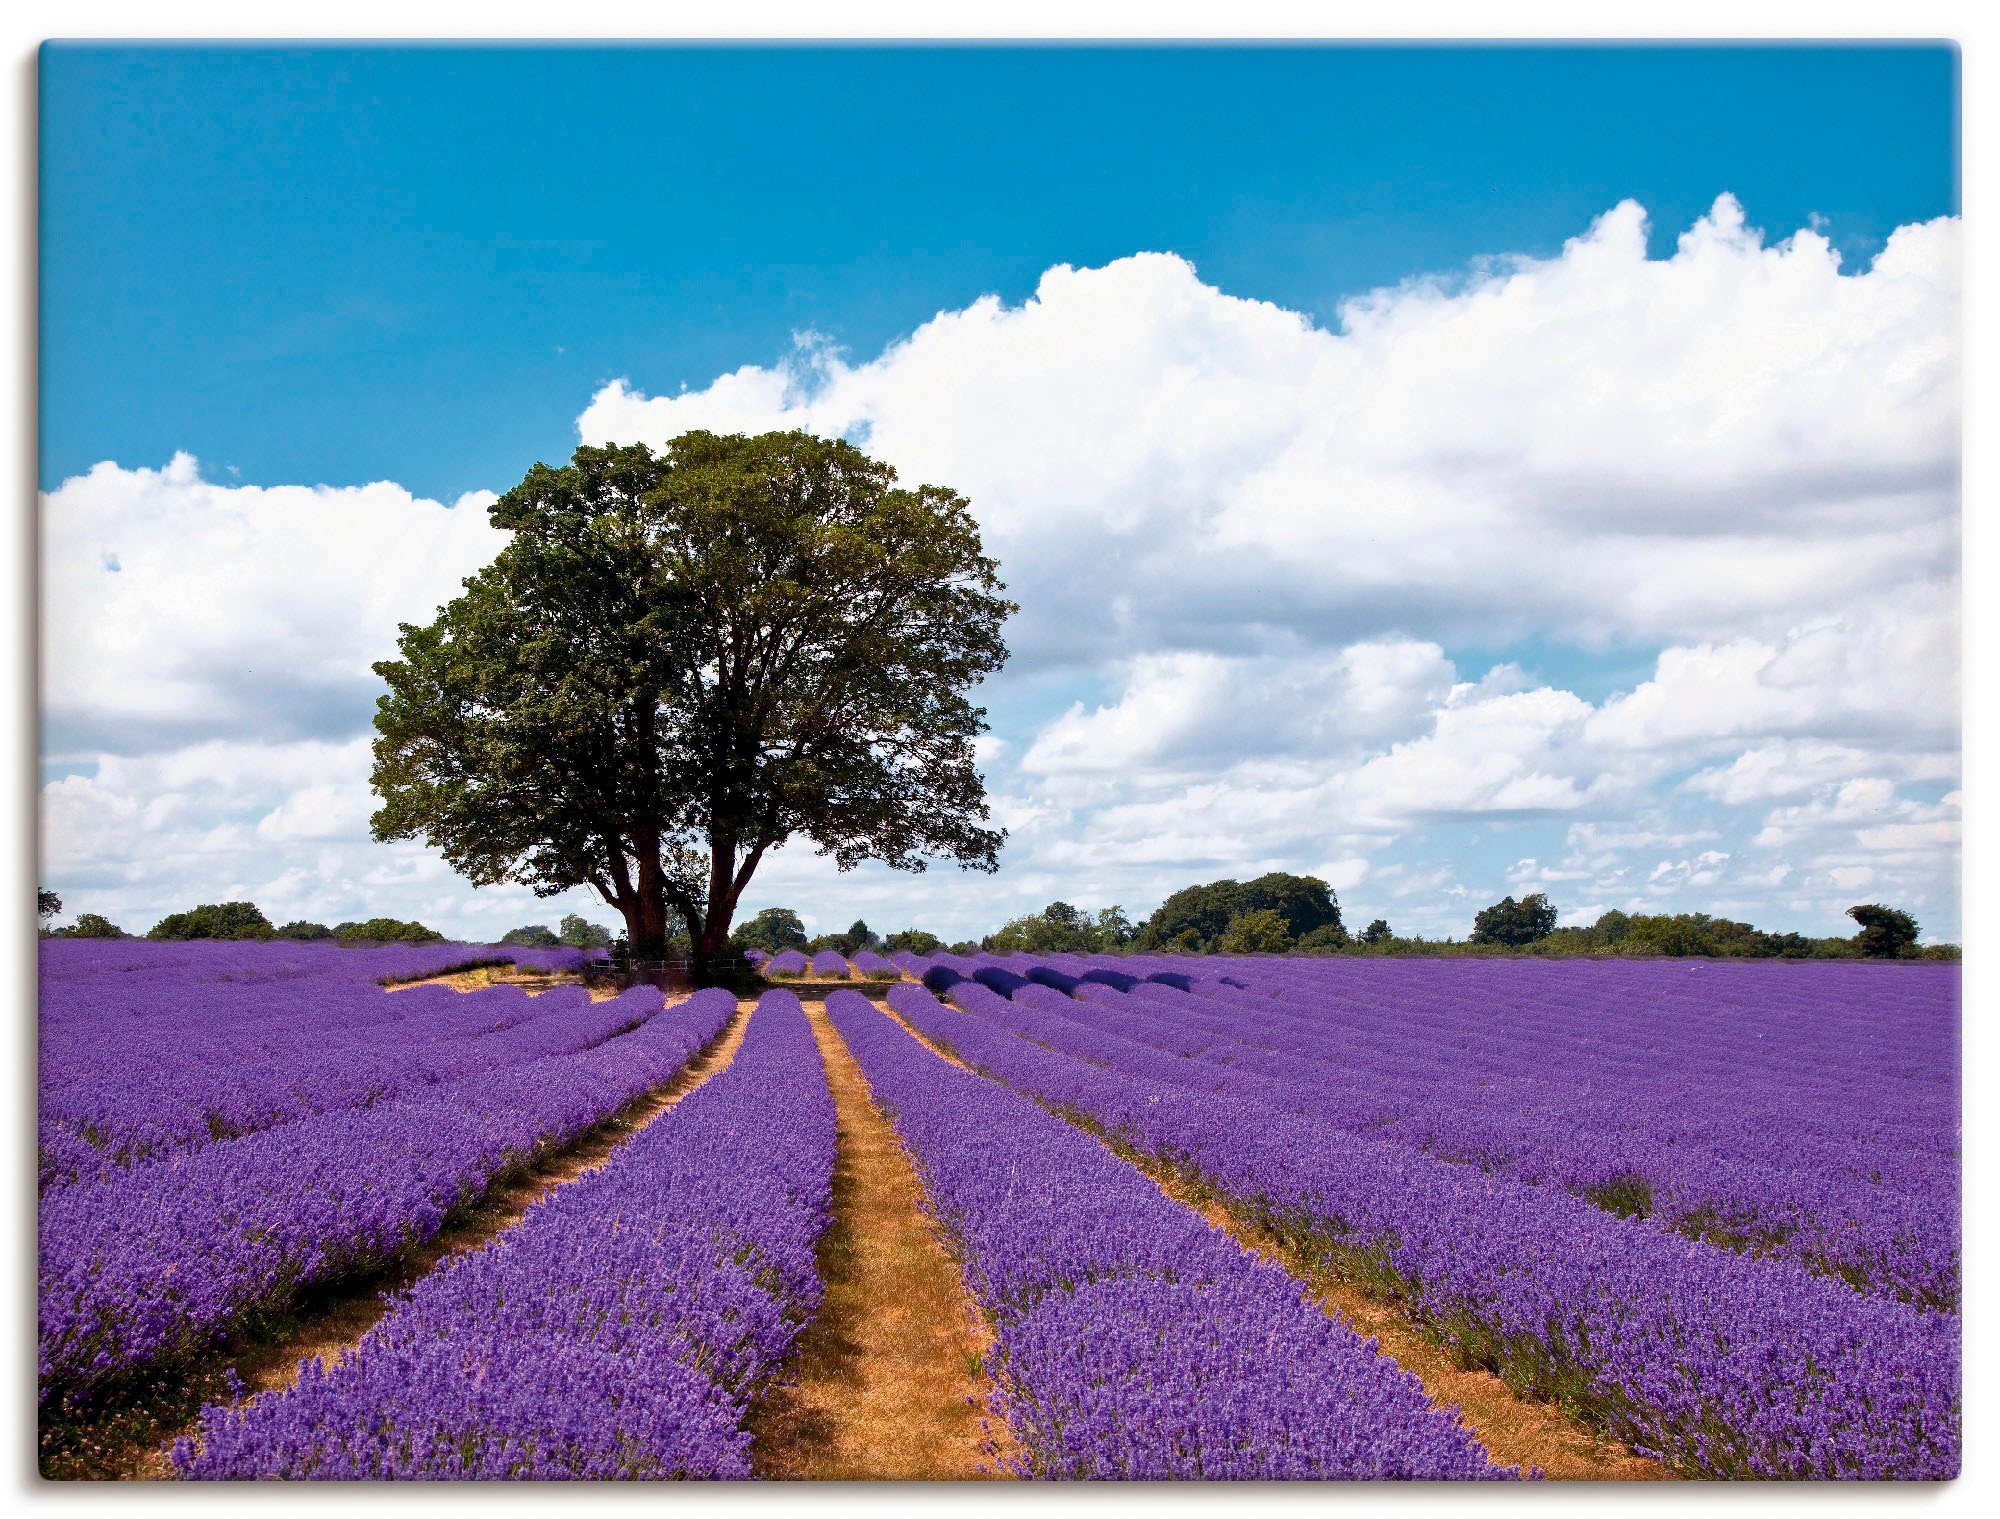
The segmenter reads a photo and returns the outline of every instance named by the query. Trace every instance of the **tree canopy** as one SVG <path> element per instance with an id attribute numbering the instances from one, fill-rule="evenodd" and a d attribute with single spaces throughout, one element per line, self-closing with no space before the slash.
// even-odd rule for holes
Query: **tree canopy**
<path id="1" fill-rule="evenodd" d="M 558 926 L 557 941 L 563 945 L 586 950 L 608 946 L 613 938 L 608 928 L 587 921 L 577 914 L 572 913 L 562 917 Z"/>
<path id="2" fill-rule="evenodd" d="M 52 930 L 49 936 L 62 938 L 117 939 L 128 937 L 124 931 L 101 914 L 85 912 L 80 914 L 72 926 Z"/>
<path id="3" fill-rule="evenodd" d="M 545 925 L 531 924 L 508 930 L 497 942 L 501 945 L 511 947 L 550 948 L 559 946 L 562 942 L 554 931 Z"/>
<path id="4" fill-rule="evenodd" d="M 1317 946 L 1346 941 L 1337 898 L 1327 883 L 1319 878 L 1272 872 L 1246 883 L 1228 879 L 1185 888 L 1169 896 L 1147 921 L 1139 941 L 1141 947 L 1207 951 L 1217 949 L 1233 923 L 1243 916 L 1268 911 L 1282 920 L 1290 942 L 1318 934 Z"/>
<path id="5" fill-rule="evenodd" d="M 378 704 L 373 783 L 383 803 L 371 822 L 377 839 L 423 837 L 476 885 L 516 880 L 547 896 L 587 884 L 624 917 L 634 957 L 663 954 L 673 912 L 686 921 L 698 978 L 718 968 L 737 902 L 766 853 L 800 835 L 846 870 L 868 859 L 915 871 L 933 856 L 992 871 L 1005 834 L 993 829 L 971 745 L 986 724 L 964 693 L 1003 664 L 1006 599 L 964 499 L 942 486 L 898 487 L 894 470 L 846 443 L 795 432 L 747 436 L 689 432 L 656 455 L 643 445 L 581 449 L 560 469 L 538 463 L 489 513 L 512 539 L 427 626 L 402 626 L 398 658 L 374 666 L 390 689 Z"/>
<path id="6" fill-rule="evenodd" d="M 1123 948 L 1133 940 L 1134 928 L 1121 907 L 1115 905 L 1092 913 L 1060 901 L 1049 904 L 1041 913 L 1012 919 L 984 941 L 984 947 L 994 952 L 1065 953 L 1095 953 Z"/>
<path id="7" fill-rule="evenodd" d="M 368 920 L 344 922 L 335 926 L 332 932 L 334 938 L 341 943 L 406 943 L 419 944 L 441 941 L 445 936 L 417 921 L 405 921 L 384 917 L 377 917 Z"/>
<path id="8" fill-rule="evenodd" d="M 1911 914 L 1879 903 L 1855 905 L 1846 914 L 1861 926 L 1854 938 L 1854 946 L 1859 953 L 1870 958 L 1898 958 L 1910 956 L 1916 952 L 1920 928 Z"/>
<path id="9" fill-rule="evenodd" d="M 1287 921 L 1276 909 L 1264 908 L 1240 915 L 1231 921 L 1221 938 L 1218 948 L 1223 954 L 1282 953 L 1293 946 L 1294 939 Z"/>
<path id="10" fill-rule="evenodd" d="M 803 949 L 809 941 L 802 920 L 794 910 L 781 907 L 765 908 L 735 931 L 735 940 L 740 948 L 760 948 L 773 955 L 788 949 Z"/>
<path id="11" fill-rule="evenodd" d="M 276 930 L 254 903 L 239 901 L 216 904 L 202 904 L 189 911 L 169 915 L 154 925 L 146 937 L 156 940 L 213 940 L 268 939 L 276 936 Z"/>
<path id="12" fill-rule="evenodd" d="M 1523 897 L 1518 903 L 1511 895 L 1476 913 L 1471 938 L 1472 943 L 1490 943 L 1518 947 L 1548 936 L 1556 928 L 1557 910 L 1544 894 L 1536 893 Z"/>

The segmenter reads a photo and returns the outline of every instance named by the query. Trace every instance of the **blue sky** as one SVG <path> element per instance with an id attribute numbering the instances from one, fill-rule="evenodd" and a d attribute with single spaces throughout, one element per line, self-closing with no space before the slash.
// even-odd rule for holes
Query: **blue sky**
<path id="1" fill-rule="evenodd" d="M 779 356 L 802 327 L 864 354 L 984 292 L 1019 302 L 1051 264 L 1098 265 L 1142 249 L 1180 252 L 1217 288 L 1329 319 L 1342 297 L 1499 251 L 1551 255 L 1593 217 L 1628 196 L 1652 212 L 1656 253 L 1726 188 L 1764 225 L 1789 230 L 1821 215 L 1849 257 L 1869 257 L 1894 227 L 1956 211 L 1952 52 L 1938 48 L 860 48 L 209 50 L 52 47 L 43 52 L 43 488 L 104 459 L 160 463 L 180 448 L 257 484 L 397 482 L 443 500 L 515 479 L 537 458 L 567 455 L 578 398 L 620 374 L 663 390 Z"/>
<path id="2" fill-rule="evenodd" d="M 355 836 L 354 739 L 367 729 L 367 681 L 301 671 L 337 634 L 307 635 L 224 578 L 200 604 L 135 590 L 162 524 L 306 576 L 283 497 L 231 490 L 391 483 L 389 495 L 313 498 L 438 569 L 405 582 L 416 621 L 491 547 L 428 505 L 506 486 L 591 433 L 734 419 L 913 435 L 913 373 L 963 375 L 974 351 L 1024 367 L 999 404 L 1060 387 L 1100 328 L 1242 394 L 1268 383 L 1291 431 L 1235 435 L 1285 466 L 1301 558 L 1240 565 L 1192 623 L 1152 615 L 1167 595 L 1117 494 L 1134 480 L 1187 481 L 1211 549 L 1275 518 L 1222 431 L 1202 460 L 1134 440 L 1124 476 L 1038 520 L 1010 491 L 1060 495 L 972 456 L 906 444 L 898 462 L 983 481 L 1025 605 L 1015 666 L 993 689 L 993 785 L 1020 843 L 998 881 L 822 876 L 787 860 L 769 887 L 842 924 L 850 904 L 967 933 L 1056 894 L 1144 909 L 1185 880 L 1271 865 L 1338 868 L 1355 911 L 1458 933 L 1484 893 L 1546 885 L 1568 911 L 1640 899 L 1835 932 L 1841 902 L 1899 890 L 1945 933 L 1956 934 L 1956 452 L 1955 247 L 1957 56 L 1946 47 L 182 48 L 47 47 L 41 61 L 41 482 L 85 577 L 73 602 L 111 630 L 47 628 L 47 830 L 51 883 L 135 919 L 240 888 L 330 919 L 391 897 L 470 931 L 537 908 L 519 895 L 465 892 L 415 858 L 390 867 Z M 1525 569 L 1441 572 L 1414 539 L 1352 574 L 1340 547 L 1379 521 L 1394 540 L 1416 484 L 1459 500 L 1460 420 L 1405 410 L 1368 423 L 1416 441 L 1348 479 L 1353 442 L 1299 441 L 1361 404 L 1325 374 L 1352 365 L 1413 395 L 1495 395 L 1511 361 L 1480 350 L 1484 304 L 1510 276 L 1545 326 L 1521 329 L 1536 354 L 1560 354 L 1603 300 L 1629 313 L 1689 300 L 1686 324 L 1549 368 L 1544 394 L 1629 358 L 1601 434 L 1642 440 L 1617 458 L 1483 460 L 1480 490 L 1518 466 L 1526 483 L 1479 508 L 1613 538 L 1625 564 L 1652 533 L 1674 541 L 1658 572 L 1596 599 Z M 1916 647 L 1944 650 L 1951 711 L 1798 698 L 1803 675 L 1725 734 L 1607 715 L 1621 697 L 1672 706 L 1668 667 L 1717 681 L 1839 666 L 1855 690 Z M 1514 780 L 1425 810 L 1361 777 L 1442 751 L 1452 723 L 1516 723 L 1537 701 L 1541 737 L 1595 723 L 1643 765 L 1516 754 Z M 1727 477 L 1640 458 L 1697 406 L 1727 335 L 1817 325 L 1841 372 L 1796 355 L 1790 384 L 1742 404 L 1787 424 L 1701 423 Z M 1101 781 L 1161 709 L 1263 684 L 1297 690 L 1327 724 L 1269 751 L 1141 742 L 1159 769 L 1118 792 Z M 1141 606 L 1104 635 L 1054 636 L 1080 580 L 1051 548 L 1081 517 L 1104 522 Z M 1822 590 L 1721 604 L 1696 594 L 1783 535 L 1813 544 Z M 1438 688 L 1398 729 L 1343 720 L 1354 691 L 1325 676 L 1393 646 L 1399 679 Z M 119 631 L 186 656 L 131 689 L 70 678 L 67 650 Z M 1952 372 L 1892 428 L 1869 405 L 1883 378 L 1922 361 Z M 1201 850 L 1140 847 L 1229 792 Z M 150 864 L 78 819 L 118 813 L 148 841 Z M 1006 450 L 1065 452 L 1028 406 Z M 1776 504 L 1760 550 L 1715 523 Z M 1404 338 L 1393 353 L 1356 334 L 1357 298 Z M 1447 319 L 1436 382 L 1401 372 Z M 1292 804 L 1317 809 L 1294 839 L 1253 819 Z M 1855 525 L 1871 509 L 1903 535 L 1888 548 Z M 1276 589 L 1324 554 L 1328 586 Z M 1375 735 L 1336 762 L 1325 733 Z M 107 460 L 90 507 L 69 482 Z M 293 654 L 236 661 L 246 638 Z M 1050 270 L 1081 271 L 1059 301 Z M 1517 592 L 1467 597 L 1466 579 Z"/>

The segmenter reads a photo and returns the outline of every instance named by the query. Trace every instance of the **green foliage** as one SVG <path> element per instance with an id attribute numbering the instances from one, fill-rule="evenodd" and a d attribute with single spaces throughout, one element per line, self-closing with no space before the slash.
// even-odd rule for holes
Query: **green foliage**
<path id="1" fill-rule="evenodd" d="M 1223 880 L 1181 889 L 1169 896 L 1146 922 L 1146 932 L 1162 946 L 1198 951 L 1206 948 L 1211 940 L 1219 940 L 1231 921 L 1241 910 L 1241 884 L 1233 880 Z"/>
<path id="2" fill-rule="evenodd" d="M 1559 928 L 1529 946 L 1532 952 L 1564 955 L 1609 954 L 1628 957 L 1845 958 L 1853 952 L 1849 941 L 1837 938 L 1815 939 L 1793 933 L 1778 934 L 1761 931 L 1750 924 L 1699 913 L 1668 915 L 1629 914 L 1611 909 L 1588 927 Z"/>
<path id="3" fill-rule="evenodd" d="M 38 889 L 37 900 L 37 909 L 38 921 L 45 921 L 63 911 L 60 895 L 49 889 Z"/>
<path id="4" fill-rule="evenodd" d="M 1228 926 L 1218 944 L 1219 952 L 1226 954 L 1282 953 L 1293 946 L 1293 937 L 1287 920 L 1274 909 L 1267 908 L 1238 915 Z"/>
<path id="5" fill-rule="evenodd" d="M 1293 947 L 1297 952 L 1320 955 L 1338 953 L 1350 947 L 1353 942 L 1343 926 L 1336 924 L 1327 924 L 1313 930 L 1298 939 Z"/>
<path id="6" fill-rule="evenodd" d="M 556 947 L 562 943 L 555 932 L 545 925 L 525 925 L 510 930 L 499 939 L 498 943 L 506 946 L 544 948 Z"/>
<path id="7" fill-rule="evenodd" d="M 863 920 L 858 919 L 846 930 L 846 937 L 855 948 L 879 948 L 882 942 L 880 938 Z"/>
<path id="8" fill-rule="evenodd" d="M 94 913 L 81 913 L 72 926 L 52 930 L 48 936 L 99 939 L 113 939 L 129 937 L 125 932 L 102 915 Z"/>
<path id="9" fill-rule="evenodd" d="M 1038 954 L 1107 952 L 1124 948 L 1134 938 L 1132 925 L 1121 907 L 1114 906 L 1091 913 L 1060 901 L 1049 904 L 1040 914 L 1013 919 L 983 942 L 985 948 L 996 953 L 1028 952 Z"/>
<path id="10" fill-rule="evenodd" d="M 585 950 L 609 946 L 612 939 L 609 929 L 586 921 L 578 914 L 567 914 L 560 921 L 557 937 L 561 944 Z"/>
<path id="11" fill-rule="evenodd" d="M 334 936 L 329 927 L 321 923 L 303 920 L 294 920 L 278 927 L 276 937 L 287 940 L 308 942 L 328 940 Z"/>
<path id="12" fill-rule="evenodd" d="M 1360 936 L 1360 942 L 1365 945 L 1373 946 L 1381 944 L 1393 938 L 1394 934 L 1390 925 L 1385 919 L 1377 918 L 1369 923 Z"/>
<path id="13" fill-rule="evenodd" d="M 1511 895 L 1476 914 L 1471 942 L 1519 947 L 1547 936 L 1556 926 L 1557 910 L 1544 894 L 1535 893 L 1516 902 Z"/>
<path id="14" fill-rule="evenodd" d="M 1324 928 L 1343 929 L 1338 901 L 1326 881 L 1274 871 L 1247 883 L 1223 880 L 1186 888 L 1171 895 L 1149 918 L 1134 947 L 1201 953 L 1217 949 L 1232 923 L 1240 917 L 1264 911 L 1274 912 L 1284 921 L 1289 939 L 1304 939 Z M 1323 937 L 1314 943 L 1323 947 L 1331 941 Z"/>
<path id="15" fill-rule="evenodd" d="M 733 941 L 739 949 L 762 948 L 773 955 L 788 949 L 804 949 L 809 940 L 798 913 L 788 908 L 774 907 L 762 910 L 748 923 L 737 928 Z"/>
<path id="16" fill-rule="evenodd" d="M 966 940 L 955 943 L 950 946 L 948 952 L 954 955 L 963 956 L 976 955 L 982 951 L 982 945 L 975 941 Z"/>
<path id="17" fill-rule="evenodd" d="M 936 935 L 914 928 L 889 934 L 884 942 L 884 952 L 891 955 L 905 951 L 918 955 L 930 955 L 942 947 L 942 942 Z"/>
<path id="18" fill-rule="evenodd" d="M 215 940 L 268 939 L 275 936 L 276 931 L 262 912 L 251 902 L 230 902 L 218 904 L 203 904 L 189 911 L 170 915 L 158 922 L 146 936 L 155 940 Z"/>
<path id="19" fill-rule="evenodd" d="M 1005 834 L 982 826 L 989 812 L 971 744 L 986 724 L 963 694 L 1005 661 L 1001 625 L 1011 610 L 965 500 L 941 486 L 898 487 L 894 471 L 845 443 L 796 432 L 747 436 L 688 432 L 656 456 L 644 446 L 579 449 L 562 469 L 538 464 L 489 511 L 512 540 L 427 627 L 403 626 L 397 658 L 374 667 L 390 688 L 378 705 L 373 783 L 383 803 L 371 822 L 377 839 L 423 837 L 476 885 L 517 880 L 548 896 L 586 883 L 623 914 L 633 955 L 651 959 L 671 935 L 670 912 L 687 924 L 699 979 L 720 964 L 737 902 L 767 851 L 803 834 L 845 870 L 869 859 L 914 872 L 935 856 L 990 872 Z"/>
<path id="20" fill-rule="evenodd" d="M 333 937 L 342 944 L 371 942 L 420 944 L 444 940 L 443 935 L 415 921 L 406 922 L 385 917 L 379 917 L 359 922 L 342 922 L 333 929 Z"/>
<path id="21" fill-rule="evenodd" d="M 1861 926 L 1853 941 L 1857 953 L 1870 958 L 1913 958 L 1917 955 L 1918 923 L 1909 913 L 1877 903 L 1857 905 L 1850 908 L 1846 914 Z"/>

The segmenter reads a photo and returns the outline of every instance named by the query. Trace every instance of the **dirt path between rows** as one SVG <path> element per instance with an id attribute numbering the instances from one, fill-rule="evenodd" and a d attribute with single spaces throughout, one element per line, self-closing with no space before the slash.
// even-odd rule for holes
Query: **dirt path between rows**
<path id="1" fill-rule="evenodd" d="M 1196 1191 L 1154 1165 L 1138 1166 L 1169 1196 L 1200 1213 L 1211 1226 L 1228 1233 L 1244 1248 L 1279 1265 L 1301 1280 L 1324 1312 L 1377 1341 L 1381 1351 L 1418 1377 L 1435 1406 L 1458 1405 L 1461 1423 L 1475 1434 L 1499 1466 L 1539 1467 L 1548 1480 L 1674 1481 L 1666 1467 L 1602 1436 L 1551 1404 L 1521 1397 L 1492 1371 L 1460 1368 L 1447 1347 L 1418 1327 L 1396 1307 L 1337 1279 L 1215 1200 L 1201 1198 Z"/>
<path id="2" fill-rule="evenodd" d="M 1202 1197 L 1163 1167 L 1120 1154 L 1176 1201 L 1196 1211 L 1214 1228 L 1230 1234 L 1243 1248 L 1279 1264 L 1300 1280 L 1321 1310 L 1378 1343 L 1380 1350 L 1418 1378 L 1435 1407 L 1458 1406 L 1461 1424 L 1485 1445 L 1492 1459 L 1501 1466 L 1539 1467 L 1548 1479 L 1594 1481 L 1674 1481 L 1666 1467 L 1606 1438 L 1552 1404 L 1521 1397 L 1494 1372 L 1460 1369 L 1448 1348 L 1394 1306 L 1337 1280 L 1278 1243 L 1218 1200 Z M 886 1006 L 884 1012 L 943 1059 L 970 1071 L 974 1068 L 924 1035 Z"/>
<path id="3" fill-rule="evenodd" d="M 429 1241 L 402 1256 L 391 1269 L 342 1281 L 332 1290 L 314 1291 L 259 1336 L 239 1335 L 185 1381 L 161 1391 L 155 1407 L 139 1404 L 53 1463 L 44 1450 L 43 1475 L 73 1478 L 163 1480 L 175 1477 L 161 1444 L 193 1432 L 202 1401 L 226 1402 L 225 1368 L 231 1365 L 254 1396 L 283 1391 L 296 1383 L 301 1362 L 316 1355 L 330 1363 L 356 1344 L 387 1312 L 382 1293 L 405 1291 L 453 1257 L 482 1248 L 522 1220 L 528 1209 L 556 1188 L 603 1166 L 624 1143 L 730 1064 L 742 1041 L 753 1002 L 741 1001 L 728 1025 L 666 1084 L 634 1100 L 570 1145 L 499 1181 Z"/>
<path id="4" fill-rule="evenodd" d="M 922 1220 L 917 1174 L 886 1118 L 876 1108 L 861 1069 L 817 1003 L 805 1005 L 821 1049 L 837 1111 L 837 1145 L 832 1197 L 833 1219 L 817 1250 L 824 1297 L 818 1314 L 799 1339 L 784 1382 L 767 1393 L 751 1416 L 754 1468 L 761 1477 L 802 1480 L 950 1480 L 1002 1476 L 997 1459 L 1014 1448 L 1003 1424 L 983 1413 L 990 1385 L 979 1367 L 988 1336 L 958 1268 Z"/>

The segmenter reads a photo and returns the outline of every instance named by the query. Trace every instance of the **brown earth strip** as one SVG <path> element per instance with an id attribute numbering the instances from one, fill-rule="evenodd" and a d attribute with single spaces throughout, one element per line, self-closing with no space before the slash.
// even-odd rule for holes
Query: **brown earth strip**
<path id="1" fill-rule="evenodd" d="M 531 996 L 562 986 L 583 984 L 580 976 L 571 972 L 543 971 L 533 966 L 509 963 L 497 965 L 484 965 L 446 974 L 386 984 L 386 989 L 393 992 L 420 986 L 443 985 L 460 992 L 472 992 L 502 985 L 520 986 Z M 619 989 L 606 983 L 589 988 L 592 1001 L 604 1001 L 620 995 Z"/>
<path id="2" fill-rule="evenodd" d="M 1378 1342 L 1381 1351 L 1418 1378 L 1435 1407 L 1457 1406 L 1461 1423 L 1480 1440 L 1498 1465 L 1538 1466 L 1549 1479 L 1595 1481 L 1674 1481 L 1668 1468 L 1614 1441 L 1550 1403 L 1522 1397 L 1491 1371 L 1461 1368 L 1449 1346 L 1394 1305 L 1334 1276 L 1281 1243 L 1217 1198 L 1153 1160 L 1107 1142 L 1107 1146 L 1147 1175 L 1169 1196 L 1200 1213 L 1211 1226 L 1228 1233 L 1244 1248 L 1279 1264 L 1300 1280 L 1323 1311 Z M 973 1068 L 886 1007 L 888 1015 L 937 1054 L 964 1069 Z"/>
<path id="3" fill-rule="evenodd" d="M 1493 1372 L 1460 1367 L 1451 1350 L 1390 1303 L 1337 1278 L 1215 1199 L 1159 1166 L 1128 1155 L 1165 1193 L 1200 1213 L 1212 1227 L 1228 1232 L 1242 1247 L 1280 1265 L 1302 1281 L 1323 1311 L 1377 1342 L 1381 1351 L 1418 1377 L 1435 1406 L 1458 1405 L 1461 1423 L 1483 1443 L 1494 1461 L 1503 1466 L 1538 1466 L 1549 1480 L 1674 1481 L 1669 1470 L 1563 1413 L 1556 1405 L 1522 1397 Z"/>
<path id="4" fill-rule="evenodd" d="M 360 1340 L 386 1312 L 382 1293 L 405 1291 L 450 1258 L 482 1247 L 521 1220 L 529 1208 L 559 1186 L 603 1166 L 623 1143 L 731 1063 L 741 1043 L 753 1003 L 745 1001 L 722 1031 L 663 1086 L 638 1097 L 574 1142 L 496 1180 L 477 1202 L 451 1215 L 440 1232 L 384 1269 L 311 1292 L 284 1312 L 237 1333 L 199 1366 L 139 1392 L 91 1422 L 57 1420 L 44 1413 L 39 1469 L 54 1480 L 166 1480 L 176 1475 L 162 1445 L 194 1430 L 202 1403 L 230 1401 L 226 1372 L 231 1366 L 253 1395 L 279 1391 L 296 1383 L 301 1361 L 317 1355 L 330 1363 Z"/>
<path id="5" fill-rule="evenodd" d="M 989 1337 L 956 1265 L 922 1221 L 917 1173 L 888 1122 L 877 1108 L 859 1066 L 817 1003 L 806 1004 L 838 1112 L 831 1222 L 817 1250 L 825 1297 L 816 1317 L 799 1338 L 785 1380 L 762 1397 L 751 1418 L 754 1469 L 765 1478 L 812 1480 L 946 1480 L 1004 1476 L 997 1463 L 1014 1449 L 1004 1423 L 982 1412 L 990 1386 L 979 1366 Z"/>

